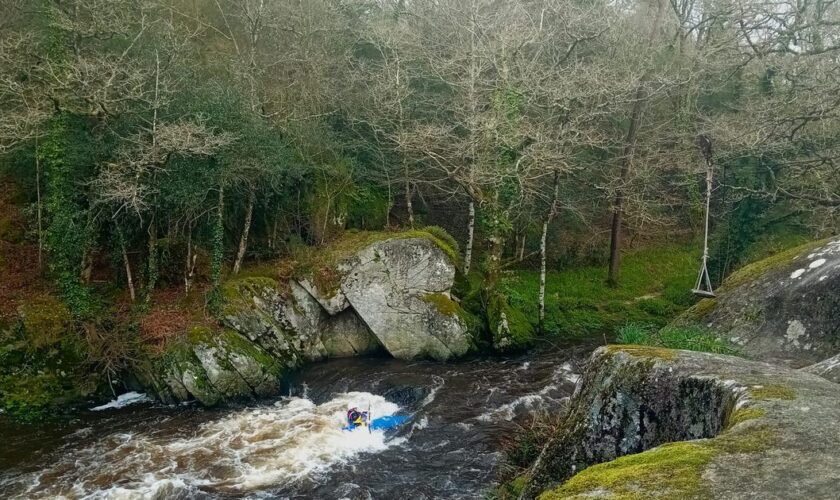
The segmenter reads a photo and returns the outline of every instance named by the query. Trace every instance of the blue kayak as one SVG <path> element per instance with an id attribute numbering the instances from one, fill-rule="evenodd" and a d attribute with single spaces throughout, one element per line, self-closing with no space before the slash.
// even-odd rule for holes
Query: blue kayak
<path id="1" fill-rule="evenodd" d="M 403 424 L 409 420 L 410 416 L 398 415 L 392 415 L 390 416 L 384 416 L 373 419 L 369 425 L 370 430 L 387 430 L 395 428 Z M 341 430 L 348 431 L 364 428 L 365 427 L 355 427 L 345 426 Z"/>

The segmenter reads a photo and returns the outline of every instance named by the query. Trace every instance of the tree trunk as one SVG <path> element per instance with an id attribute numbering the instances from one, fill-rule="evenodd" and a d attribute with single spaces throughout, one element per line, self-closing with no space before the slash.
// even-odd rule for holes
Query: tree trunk
<path id="1" fill-rule="evenodd" d="M 527 236 L 527 234 L 523 232 L 522 236 L 521 234 L 521 238 L 520 245 L 518 251 L 518 260 L 520 263 L 524 261 L 526 244 Z"/>
<path id="2" fill-rule="evenodd" d="M 188 295 L 191 289 L 197 257 L 192 251 L 192 228 L 188 222 L 187 235 L 187 247 L 184 274 L 185 294 Z"/>
<path id="3" fill-rule="evenodd" d="M 539 327 L 540 333 L 545 333 L 544 327 L 545 315 L 545 298 L 547 263 L 547 236 L 549 227 L 553 219 L 557 214 L 557 209 L 559 194 L 559 174 L 555 171 L 553 196 L 551 206 L 547 217 L 543 224 L 541 237 L 540 250 L 541 267 L 540 268 L 540 279 L 538 304 L 539 306 Z"/>
<path id="4" fill-rule="evenodd" d="M 128 289 L 129 287 L 130 297 L 132 302 L 136 302 L 136 295 L 131 268 L 130 262 L 125 244 L 125 242 L 121 240 L 121 247 L 124 266 L 126 274 Z"/>
<path id="5" fill-rule="evenodd" d="M 245 256 L 252 218 L 255 201 L 255 192 L 253 189 L 249 191 L 244 226 L 240 240 L 239 247 L 233 269 L 233 273 L 234 275 L 238 274 Z"/>
<path id="6" fill-rule="evenodd" d="M 407 178 L 406 180 L 405 187 L 405 194 L 406 210 L 407 208 L 409 226 L 412 228 L 414 227 L 414 220 L 415 222 L 413 207 L 412 198 L 412 194 L 411 185 Z"/>
<path id="7" fill-rule="evenodd" d="M 42 215 L 41 184 L 41 169 L 38 146 L 38 137 L 36 133 L 35 142 L 35 155 L 36 177 L 37 216 L 38 246 L 38 270 L 40 273 L 43 269 L 43 238 Z"/>
<path id="8" fill-rule="evenodd" d="M 550 218 L 544 221 L 542 229 L 540 248 L 540 254 L 541 264 L 540 268 L 539 291 L 538 303 L 539 305 L 539 322 L 538 324 L 540 333 L 545 333 L 544 329 L 545 313 L 545 300 L 546 278 L 546 265 L 547 259 L 546 255 L 547 235 L 550 222 Z"/>
<path id="9" fill-rule="evenodd" d="M 475 219 L 475 206 L 473 201 L 470 201 L 469 206 L 468 231 L 468 241 L 465 249 L 464 266 L 464 274 L 468 275 L 470 271 L 474 241 Z"/>
<path id="10" fill-rule="evenodd" d="M 620 269 L 623 211 L 625 198 L 624 185 L 628 179 L 636 146 L 636 141 L 643 111 L 648 98 L 645 88 L 649 76 L 646 72 L 637 86 L 634 103 L 631 111 L 629 127 L 626 137 L 619 177 L 619 183 L 613 203 L 613 210 L 611 226 L 609 260 L 608 284 L 613 287 L 618 286 Z M 652 46 L 661 23 L 665 4 L 665 0 L 659 0 L 655 17 L 648 41 L 648 48 Z"/>
<path id="11" fill-rule="evenodd" d="M 153 220 L 150 224 L 148 231 L 149 238 L 148 241 L 148 274 L 146 288 L 146 295 L 145 299 L 147 303 L 150 303 L 152 294 L 156 286 L 158 275 L 158 268 L 157 229 L 156 222 Z"/>

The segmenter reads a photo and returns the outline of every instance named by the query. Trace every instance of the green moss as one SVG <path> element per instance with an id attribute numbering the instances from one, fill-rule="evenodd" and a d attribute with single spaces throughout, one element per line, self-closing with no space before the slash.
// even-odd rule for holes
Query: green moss
<path id="1" fill-rule="evenodd" d="M 63 303 L 54 297 L 45 295 L 33 298 L 19 308 L 19 314 L 24 331 L 31 347 L 36 349 L 54 344 L 60 341 L 63 335 L 72 329 L 72 318 L 68 309 Z"/>
<path id="2" fill-rule="evenodd" d="M 509 304 L 506 297 L 499 293 L 494 293 L 488 301 L 487 312 L 487 321 L 492 334 L 494 347 L 501 350 L 520 349 L 529 345 L 534 341 L 535 329 L 522 312 Z"/>
<path id="3" fill-rule="evenodd" d="M 823 239 L 825 240 L 812 241 L 784 251 L 759 261 L 747 265 L 743 267 L 729 276 L 720 288 L 720 291 L 730 290 L 744 284 L 752 281 L 769 271 L 786 265 L 790 263 L 798 256 L 802 254 L 806 254 L 828 243 L 831 239 Z"/>
<path id="4" fill-rule="evenodd" d="M 625 456 L 609 462 L 592 466 L 579 473 L 557 489 L 542 494 L 539 498 L 542 500 L 591 498 L 593 492 L 603 492 L 609 495 L 605 498 L 621 500 L 642 500 L 651 498 L 652 492 L 657 492 L 661 497 L 688 499 L 709 497 L 702 483 L 702 472 L 717 453 L 715 449 L 703 443 L 682 442 L 668 444 L 637 454 Z"/>
<path id="5" fill-rule="evenodd" d="M 731 427 L 746 421 L 758 419 L 766 415 L 766 410 L 754 407 L 745 407 L 733 411 L 729 416 L 727 420 L 727 427 Z"/>
<path id="6" fill-rule="evenodd" d="M 667 361 L 673 361 L 676 357 L 676 352 L 670 349 L 641 345 L 627 345 L 623 344 L 619 345 L 613 344 L 606 347 L 607 351 L 612 354 L 619 352 L 624 352 L 634 356 L 659 359 Z"/>
<path id="7" fill-rule="evenodd" d="M 710 445 L 715 449 L 722 453 L 756 453 L 764 451 L 768 449 L 776 442 L 777 434 L 767 424 L 761 424 L 757 425 L 753 425 L 746 429 L 741 429 L 737 432 L 725 432 L 710 441 Z"/>
<path id="8" fill-rule="evenodd" d="M 428 293 L 423 296 L 423 300 L 428 303 L 433 304 L 439 313 L 449 316 L 454 316 L 458 314 L 461 309 L 459 305 L 447 295 L 442 293 Z"/>
<path id="9" fill-rule="evenodd" d="M 767 385 L 763 385 L 750 387 L 748 390 L 752 398 L 760 400 L 793 400 L 797 397 L 795 391 L 790 387 L 779 384 L 769 384 Z"/>
<path id="10" fill-rule="evenodd" d="M 700 321 L 713 311 L 717 306 L 717 299 L 703 299 L 685 311 L 681 317 L 681 319 L 696 321 Z"/>
<path id="11" fill-rule="evenodd" d="M 229 314 L 243 308 L 249 308 L 253 306 L 252 298 L 260 294 L 264 289 L 276 290 L 279 286 L 278 281 L 272 278 L 261 276 L 250 276 L 232 279 L 225 282 L 222 287 L 222 295 L 224 302 L 223 315 Z"/>
<path id="12" fill-rule="evenodd" d="M 671 443 L 637 454 L 624 456 L 612 461 L 588 467 L 557 488 L 543 493 L 539 498 L 543 500 L 592 498 L 597 492 L 597 497 L 624 500 L 642 500 L 654 497 L 666 498 L 697 499 L 711 498 L 711 494 L 703 482 L 702 475 L 714 458 L 723 454 L 741 454 L 758 453 L 769 449 L 776 440 L 776 433 L 767 425 L 754 425 L 746 429 L 740 429 L 736 432 L 727 431 L 712 439 Z M 760 417 L 759 412 L 746 412 L 741 415 L 742 421 Z"/>
<path id="13" fill-rule="evenodd" d="M 222 342 L 226 345 L 231 352 L 240 354 L 255 360 L 266 372 L 278 377 L 282 376 L 283 372 L 282 366 L 272 357 L 262 349 L 235 331 L 227 329 L 220 336 Z"/>

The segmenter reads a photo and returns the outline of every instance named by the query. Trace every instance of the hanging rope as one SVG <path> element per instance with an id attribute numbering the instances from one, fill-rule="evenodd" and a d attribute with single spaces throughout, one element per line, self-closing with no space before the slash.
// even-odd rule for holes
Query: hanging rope
<path id="1" fill-rule="evenodd" d="M 707 265 L 709 254 L 709 237 L 710 215 L 710 206 L 712 193 L 713 179 L 712 146 L 711 140 L 706 135 L 698 135 L 695 141 L 705 160 L 707 168 L 706 175 L 706 193 L 704 239 L 703 253 L 701 266 L 698 275 L 697 281 L 691 292 L 697 296 L 708 298 L 713 298 L 716 296 L 710 280 L 710 276 Z"/>

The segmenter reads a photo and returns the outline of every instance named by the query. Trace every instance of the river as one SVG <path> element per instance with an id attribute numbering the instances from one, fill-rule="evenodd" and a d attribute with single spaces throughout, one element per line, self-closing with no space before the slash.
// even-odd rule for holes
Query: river
<path id="1" fill-rule="evenodd" d="M 504 442 L 530 414 L 561 409 L 573 391 L 580 363 L 591 350 L 591 346 L 554 346 L 514 357 L 473 359 L 454 363 L 407 362 L 384 358 L 350 358 L 314 364 L 291 377 L 285 396 L 235 408 L 203 409 L 194 404 L 170 407 L 146 403 L 118 409 L 84 413 L 69 423 L 26 427 L 5 424 L 0 432 L 0 498 L 124 498 L 135 499 L 206 498 L 483 498 L 492 486 L 502 459 L 500 450 Z M 341 431 L 341 426 L 348 404 L 371 410 L 375 416 L 397 414 L 410 416 L 409 423 L 391 432 Z"/>

